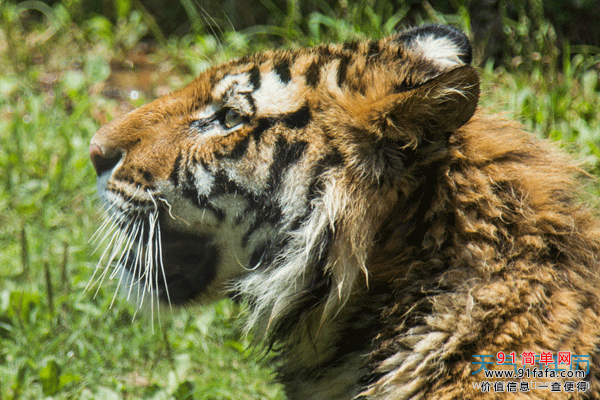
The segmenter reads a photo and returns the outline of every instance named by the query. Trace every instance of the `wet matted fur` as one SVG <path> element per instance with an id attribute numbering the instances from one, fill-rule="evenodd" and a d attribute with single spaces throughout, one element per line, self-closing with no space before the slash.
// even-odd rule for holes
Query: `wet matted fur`
<path id="1" fill-rule="evenodd" d="M 535 139 L 517 124 L 478 111 L 479 77 L 471 63 L 471 48 L 465 36 L 452 28 L 430 25 L 405 31 L 387 39 L 259 53 L 211 68 L 186 87 L 131 112 L 98 130 L 89 150 L 98 175 L 99 194 L 108 207 L 107 236 L 113 246 L 102 263 L 117 262 L 113 272 L 127 296 L 154 309 L 159 301 L 180 305 L 194 300 L 209 301 L 228 295 L 247 303 L 246 326 L 253 335 L 275 349 L 278 375 L 290 399 L 458 399 L 506 396 L 474 389 L 472 383 L 485 380 L 475 372 L 474 355 L 516 352 L 519 366 L 521 352 L 565 351 L 591 357 L 590 389 L 569 395 L 593 398 L 599 397 L 598 345 L 600 340 L 599 259 L 598 218 L 579 201 L 578 169 L 570 159 L 545 142 Z M 514 394 L 515 398 L 565 398 L 567 394 L 540 389 Z"/>

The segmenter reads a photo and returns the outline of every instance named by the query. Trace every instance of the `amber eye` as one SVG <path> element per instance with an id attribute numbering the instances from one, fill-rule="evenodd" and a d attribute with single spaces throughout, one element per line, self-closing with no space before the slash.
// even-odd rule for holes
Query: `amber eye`
<path id="1" fill-rule="evenodd" d="M 244 117 L 235 110 L 233 109 L 228 109 L 225 114 L 223 119 L 223 123 L 224 125 L 227 129 L 231 129 L 243 123 L 244 121 Z"/>

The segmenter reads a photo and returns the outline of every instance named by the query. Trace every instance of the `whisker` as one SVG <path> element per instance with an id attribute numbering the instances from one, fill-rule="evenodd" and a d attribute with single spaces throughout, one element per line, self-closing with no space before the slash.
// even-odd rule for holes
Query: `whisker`
<path id="1" fill-rule="evenodd" d="M 121 254 L 115 265 L 113 272 L 108 279 L 113 279 L 117 272 L 121 264 L 122 259 L 127 252 L 128 251 L 126 247 L 131 243 L 132 237 L 134 230 L 130 230 L 130 227 L 134 224 L 136 220 L 134 219 L 130 221 L 125 230 L 122 231 L 124 237 L 121 239 L 120 248 L 122 249 Z"/>
<path id="2" fill-rule="evenodd" d="M 117 255 L 120 249 L 122 249 L 122 244 L 124 237 L 124 231 L 119 229 L 118 233 L 115 233 L 112 238 L 104 253 L 108 250 L 111 247 L 111 254 L 105 268 L 101 274 L 98 279 L 98 286 L 94 296 L 96 296 L 98 293 L 108 273 L 110 266 Z M 100 260 L 101 263 L 104 256 L 104 254 Z M 109 275 L 109 279 L 111 279 L 112 273 Z M 115 241 L 115 236 L 117 238 Z"/>
<path id="3" fill-rule="evenodd" d="M 136 256 L 133 263 L 132 264 L 132 271 L 130 271 L 132 278 L 130 282 L 130 285 L 127 297 L 128 302 L 130 299 L 131 293 L 133 289 L 133 286 L 139 283 L 135 281 L 138 266 L 138 261 L 140 257 L 141 242 L 142 241 L 137 238 L 137 234 L 133 241 L 137 241 L 137 247 Z M 143 225 L 142 223 L 141 230 L 141 235 L 143 235 Z"/>
<path id="4" fill-rule="evenodd" d="M 159 224 L 157 231 L 158 241 L 159 244 L 158 249 L 158 258 L 160 262 L 160 265 L 164 283 L 165 283 L 165 290 L 169 306 L 170 307 L 172 313 L 172 304 L 170 298 L 165 269 L 164 267 L 162 253 L 162 240 L 160 226 Z"/>
<path id="5" fill-rule="evenodd" d="M 110 226 L 106 231 L 103 236 L 99 241 L 97 245 L 93 251 L 92 252 L 94 255 L 106 240 L 109 235 L 118 227 L 119 223 L 120 222 L 115 219 L 110 218 L 110 222 L 111 224 Z"/>
<path id="6" fill-rule="evenodd" d="M 113 205 L 112 203 L 111 206 L 105 210 L 101 217 L 103 220 L 102 224 L 98 227 L 94 233 L 87 242 L 93 245 L 100 236 L 108 224 L 112 222 L 114 223 L 114 220 L 111 219 L 108 214 L 111 207 L 112 209 Z"/>
<path id="7" fill-rule="evenodd" d="M 126 266 L 122 262 L 124 256 L 129 257 L 130 252 L 132 247 L 135 243 L 134 239 L 137 234 L 140 225 L 139 221 L 136 221 L 135 227 L 132 231 L 127 238 L 127 243 L 123 253 L 117 263 L 114 271 L 113 276 L 120 270 L 121 272 L 116 290 L 111 301 L 111 307 L 112 307 L 121 286 L 126 270 Z"/>
<path id="8" fill-rule="evenodd" d="M 115 293 L 115 297 L 118 292 L 123 275 L 126 269 L 123 258 L 129 255 L 131 249 L 135 242 L 135 238 L 139 229 L 140 225 L 139 220 L 132 220 L 131 224 L 129 224 L 134 226 L 128 233 L 127 237 L 125 239 L 125 244 L 121 255 L 116 263 L 115 267 L 113 270 L 113 272 L 109 278 L 112 280 L 121 270 L 121 276 L 119 280 L 119 284 Z"/>
<path id="9" fill-rule="evenodd" d="M 154 244 L 155 248 L 154 259 L 156 271 L 154 275 L 154 284 L 156 288 L 155 292 L 158 318 L 159 329 L 162 329 L 160 314 L 160 296 L 158 288 L 159 288 L 159 272 L 158 270 L 159 262 L 158 258 L 159 252 L 158 248 L 160 247 L 160 238 L 158 233 L 159 227 L 160 229 L 160 224 L 156 224 L 156 233 L 154 237 Z"/>
<path id="10" fill-rule="evenodd" d="M 162 258 L 163 257 L 160 227 L 159 200 L 163 203 L 171 216 L 177 219 L 171 212 L 171 206 L 166 199 L 155 196 L 150 190 L 146 190 L 150 203 L 146 204 L 145 211 L 132 203 L 136 195 L 142 188 L 138 185 L 132 197 L 121 204 L 116 201 L 112 202 L 105 212 L 105 219 L 93 236 L 92 242 L 98 242 L 97 251 L 101 245 L 105 247 L 86 289 L 97 285 L 96 296 L 107 277 L 111 280 L 117 278 L 116 289 L 111 299 L 110 308 L 114 304 L 119 293 L 124 293 L 127 301 L 132 301 L 135 296 L 136 309 L 132 319 L 134 321 L 140 309 L 148 305 L 150 309 L 153 333 L 155 328 L 155 313 L 158 317 L 158 324 L 162 326 L 160 319 L 160 300 L 161 292 L 159 282 L 161 273 L 164 283 L 168 301 L 171 306 L 170 296 L 168 292 L 166 273 Z M 100 272 L 102 266 L 107 267 Z"/>
<path id="11" fill-rule="evenodd" d="M 173 215 L 172 211 L 172 207 L 171 205 L 166 199 L 162 198 L 159 197 L 159 200 L 165 203 L 166 207 L 170 217 L 175 220 L 176 219 L 178 219 Z"/>
<path id="12" fill-rule="evenodd" d="M 125 229 L 120 229 L 118 233 L 115 235 L 118 235 L 114 245 L 113 246 L 113 250 L 108 262 L 106 263 L 107 267 L 111 265 L 114 260 L 119 252 L 121 251 L 121 255 L 122 257 L 123 242 L 126 238 L 127 228 L 128 230 L 130 223 L 131 225 L 131 220 L 128 225 Z M 113 274 L 112 273 L 108 279 L 112 279 Z"/>
<path id="13" fill-rule="evenodd" d="M 93 245 L 103 232 L 110 226 L 107 232 L 105 233 L 103 238 L 92 252 L 93 255 L 105 240 L 108 235 L 114 228 L 116 224 L 115 220 L 108 215 L 109 210 L 113 208 L 114 204 L 113 202 L 103 214 L 104 221 L 101 225 L 92 236 L 88 242 L 89 244 L 91 240 Z M 96 266 L 93 273 L 88 282 L 84 290 L 85 291 L 89 290 L 93 283 L 97 273 L 100 267 L 100 261 Z"/>
<path id="14" fill-rule="evenodd" d="M 143 296 L 145 296 L 145 292 L 152 293 L 153 289 L 153 282 L 154 268 L 153 259 L 154 261 L 153 252 L 153 242 L 154 230 L 156 221 L 153 217 L 155 216 L 153 211 L 149 216 L 149 228 L 148 241 L 146 246 L 145 267 L 145 272 L 146 274 L 144 282 L 144 292 Z M 154 296 L 150 296 L 151 322 L 152 331 L 154 334 Z M 143 298 L 142 301 L 143 304 Z"/>
<path id="15" fill-rule="evenodd" d="M 101 282 L 106 273 L 106 268 L 104 271 L 98 278 L 95 282 L 94 279 L 97 272 L 102 264 L 102 262 L 108 250 L 112 249 L 116 234 L 111 237 L 111 238 L 104 251 L 101 256 L 99 261 L 90 280 L 86 286 L 85 290 L 88 290 L 90 287 L 95 285 L 96 283 Z M 96 297 L 100 288 L 100 285 L 99 285 L 94 296 L 95 297 Z"/>

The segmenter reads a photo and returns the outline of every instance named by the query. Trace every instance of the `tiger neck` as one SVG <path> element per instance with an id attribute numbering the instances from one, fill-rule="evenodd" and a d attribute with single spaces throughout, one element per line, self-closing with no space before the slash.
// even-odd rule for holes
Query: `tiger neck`
<path id="1" fill-rule="evenodd" d="M 364 379 L 369 373 L 367 368 L 368 354 L 372 352 L 375 335 L 381 328 L 379 318 L 381 299 L 370 298 L 366 290 L 355 301 L 346 304 L 332 320 L 319 325 L 316 312 L 313 321 L 311 316 L 299 322 L 290 336 L 280 347 L 275 358 L 278 380 L 284 385 L 287 397 L 291 399 L 353 399 L 369 384 Z"/>
<path id="2" fill-rule="evenodd" d="M 358 282 L 349 301 L 343 305 L 329 322 L 319 325 L 320 310 L 316 310 L 298 322 L 291 339 L 284 343 L 277 357 L 279 379 L 285 386 L 289 399 L 353 399 L 367 390 L 369 386 L 382 376 L 376 370 L 377 365 L 395 353 L 406 359 L 412 351 L 411 346 L 406 344 L 402 349 L 388 347 L 385 340 L 402 341 L 403 336 L 411 336 L 408 332 L 426 330 L 421 319 L 409 316 L 422 312 L 422 308 L 413 308 L 413 304 L 426 307 L 419 285 L 413 285 L 409 276 L 399 265 L 409 264 L 408 259 L 420 258 L 426 267 L 418 273 L 430 279 L 439 263 L 429 262 L 433 253 L 421 251 L 429 230 L 447 222 L 443 216 L 426 214 L 430 204 L 437 197 L 436 186 L 431 184 L 440 175 L 437 167 L 432 167 L 423 183 L 416 188 L 413 194 L 419 201 L 399 201 L 392 209 L 389 220 L 384 220 L 376 237 L 369 261 L 369 283 L 362 281 Z M 399 323 L 395 331 L 386 331 L 386 312 L 398 316 Z M 406 284 L 404 290 L 389 285 L 394 281 L 399 285 Z M 431 243 L 432 247 L 439 248 L 440 243 Z M 391 263 L 399 267 L 390 268 Z"/>

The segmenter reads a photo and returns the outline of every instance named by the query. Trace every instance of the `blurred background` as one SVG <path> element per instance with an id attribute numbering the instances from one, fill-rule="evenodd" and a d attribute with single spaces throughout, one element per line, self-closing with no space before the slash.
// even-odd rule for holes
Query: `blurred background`
<path id="1" fill-rule="evenodd" d="M 405 27 L 431 22 L 450 24 L 466 32 L 474 43 L 476 61 L 482 76 L 482 106 L 522 122 L 534 135 L 555 140 L 578 156 L 592 174 L 600 174 L 600 4 L 599 0 L 368 1 L 326 0 L 307 2 L 288 0 L 104 0 L 0 1 L 0 399 L 284 399 L 280 388 L 271 382 L 272 371 L 258 365 L 266 356 L 249 345 L 250 339 L 242 336 L 234 320 L 241 307 L 225 300 L 214 305 L 167 312 L 153 322 L 120 298 L 113 300 L 116 282 L 107 282 L 84 291 L 101 256 L 88 241 L 101 222 L 102 209 L 95 193 L 95 175 L 88 159 L 89 139 L 101 125 L 128 111 L 183 85 L 210 65 L 252 52 L 277 47 L 294 47 L 366 37 L 381 38 Z M 598 196 L 597 185 L 590 185 L 590 201 Z"/>

